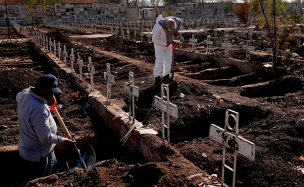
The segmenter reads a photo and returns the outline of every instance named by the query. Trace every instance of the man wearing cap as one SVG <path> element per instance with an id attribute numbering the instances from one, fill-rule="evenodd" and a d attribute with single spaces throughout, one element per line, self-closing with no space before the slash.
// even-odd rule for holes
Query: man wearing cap
<path id="1" fill-rule="evenodd" d="M 171 45 L 173 42 L 174 37 L 178 37 L 178 32 L 182 24 L 182 20 L 180 18 L 172 17 L 167 17 L 158 21 L 154 26 L 152 32 L 152 41 L 154 42 L 155 56 L 155 61 L 154 72 L 153 72 L 155 80 L 155 85 L 160 85 L 161 83 L 161 75 L 163 78 L 163 83 L 167 83 L 168 79 L 169 81 L 169 76 L 171 68 L 172 56 L 172 49 Z"/>
<path id="2" fill-rule="evenodd" d="M 68 145 L 72 145 L 76 141 L 56 135 L 57 131 L 57 126 L 48 107 L 47 103 L 51 101 L 54 95 L 62 93 L 58 86 L 58 79 L 53 75 L 47 74 L 40 77 L 37 81 L 35 87 L 30 86 L 30 87 L 23 90 L 17 94 L 16 99 L 18 103 L 18 117 L 20 138 L 18 147 L 20 155 L 24 161 L 26 168 L 26 179 L 30 180 L 55 173 L 58 173 L 58 169 L 56 157 L 53 150 L 56 144 L 66 143 Z"/>

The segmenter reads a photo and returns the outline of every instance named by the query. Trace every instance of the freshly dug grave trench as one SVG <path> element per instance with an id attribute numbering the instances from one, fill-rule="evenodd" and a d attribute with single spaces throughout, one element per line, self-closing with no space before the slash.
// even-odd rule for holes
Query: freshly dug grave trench
<path id="1" fill-rule="evenodd" d="M 77 140 L 77 145 L 80 150 L 84 150 L 88 145 L 92 145 L 95 150 L 97 157 L 97 162 L 103 160 L 118 158 L 122 161 L 130 163 L 134 162 L 139 163 L 143 161 L 139 155 L 127 153 L 115 136 L 115 134 L 104 125 L 102 119 L 100 119 L 77 87 L 75 86 L 64 77 L 59 77 L 60 89 L 64 92 L 58 99 L 58 104 L 62 106 L 59 112 L 64 120 L 67 127 L 72 135 Z M 1 147 L 6 146 L 13 147 L 18 145 L 19 139 L 18 125 L 17 104 L 14 97 L 23 89 L 35 85 L 37 78 L 43 74 L 52 73 L 50 66 L 43 64 L 43 58 L 37 58 L 36 54 L 29 51 L 29 54 L 35 57 L 34 61 L 38 60 L 40 65 L 45 67 L 37 71 L 33 68 L 22 69 L 16 68 L 0 71 L 1 80 L 0 84 L 1 88 L 1 94 L 0 99 L 2 111 L 0 116 L 1 120 L 0 130 L 1 136 L 0 143 Z M 7 168 L 1 171 L 2 180 L 1 181 L 1 185 L 18 182 L 22 182 L 23 171 L 23 167 L 21 161 L 15 148 L 13 152 L 1 152 L 0 156 L 4 162 L 1 163 L 1 168 Z M 68 148 L 63 145 L 57 145 L 55 149 L 60 171 L 63 171 L 67 170 L 66 161 L 73 159 L 75 157 L 75 153 L 72 148 Z M 59 125 L 58 130 L 58 135 L 65 136 Z M 70 96 L 74 93 L 80 93 L 74 98 Z M 21 176 L 13 180 L 12 176 Z M 16 184 L 18 187 L 20 184 Z"/>
<path id="2" fill-rule="evenodd" d="M 82 170 L 76 170 L 73 172 L 63 172 L 59 174 L 37 179 L 24 183 L 22 182 L 22 167 L 18 153 L 17 147 L 18 141 L 18 131 L 16 103 L 14 98 L 16 94 L 24 88 L 34 84 L 36 80 L 41 74 L 52 72 L 49 65 L 42 63 L 48 61 L 43 58 L 37 58 L 38 54 L 33 54 L 38 60 L 40 65 L 31 69 L 21 69 L 15 68 L 0 72 L 3 77 L 7 77 L 1 86 L 8 89 L 10 94 L 1 96 L 1 103 L 4 103 L 2 113 L 7 122 L 0 126 L 6 131 L 4 133 L 7 138 L 3 142 L 3 146 L 0 147 L 1 151 L 0 157 L 7 162 L 1 162 L 1 168 L 6 168 L 0 173 L 4 178 L 1 182 L 1 186 L 49 186 L 62 185 L 69 186 L 73 185 L 78 186 L 145 186 L 185 186 L 191 181 L 186 177 L 194 171 L 203 172 L 191 167 L 180 169 L 179 165 L 173 162 L 155 162 L 142 164 L 142 158 L 138 153 L 131 154 L 124 149 L 112 133 L 101 124 L 103 120 L 97 117 L 87 100 L 68 78 L 59 76 L 60 86 L 63 92 L 58 101 L 62 106 L 59 111 L 72 135 L 77 139 L 77 144 L 79 148 L 92 144 L 97 154 L 97 161 L 102 161 L 95 164 L 95 169 L 87 173 Z M 55 150 L 62 171 L 66 170 L 64 160 L 71 157 L 72 152 L 68 148 L 58 145 Z M 175 159 L 180 158 L 185 161 L 178 153 L 171 149 L 169 156 Z M 74 93 L 78 93 L 78 97 L 71 97 Z M 147 135 L 145 139 L 150 140 L 154 140 Z M 6 123 L 10 124 L 12 120 L 14 126 L 6 125 Z M 64 135 L 59 127 L 59 134 Z M 15 108 L 12 110 L 4 110 L 7 108 Z M 166 153 L 168 148 L 162 147 Z M 162 144 L 159 142 L 152 142 L 155 144 Z M 16 89 L 10 89 L 11 86 Z M 10 136 L 9 132 L 13 132 Z M 183 160 L 178 163 L 183 163 Z"/>
<path id="3" fill-rule="evenodd" d="M 241 95 L 249 97 L 258 97 L 277 96 L 284 95 L 287 93 L 291 93 L 296 92 L 302 89 L 303 87 L 303 78 L 298 77 L 294 76 L 285 76 L 280 78 L 267 82 L 258 83 L 254 85 L 243 86 L 242 88 Z"/>
<path id="4" fill-rule="evenodd" d="M 287 108 L 279 108 L 282 106 L 273 104 L 266 102 L 270 99 L 275 101 L 275 97 L 251 99 L 244 97 L 237 98 L 242 102 L 248 99 L 248 103 L 253 102 L 248 108 L 246 113 L 249 117 L 248 123 L 244 120 L 245 126 L 240 129 L 241 135 L 257 144 L 256 153 L 256 162 L 251 162 L 240 156 L 238 160 L 238 167 L 242 168 L 237 170 L 238 186 L 279 186 L 284 185 L 288 186 L 299 185 L 303 185 L 301 178 L 302 174 L 295 168 L 303 163 L 297 158 L 303 154 L 302 148 L 303 143 L 299 130 L 294 130 L 295 119 L 299 119 L 303 116 L 301 112 L 303 108 L 301 102 L 295 102 L 296 100 L 291 98 L 294 96 L 301 98 L 302 90 L 294 93 L 290 93 L 285 96 L 282 96 L 278 99 L 284 100 L 284 97 L 290 100 Z M 189 117 L 185 121 L 196 115 L 201 117 L 201 113 L 196 114 L 195 111 L 202 106 L 205 114 L 209 113 L 207 104 L 211 105 L 211 114 L 213 109 L 216 111 L 221 110 L 216 107 L 223 107 L 221 111 L 234 106 L 239 106 L 238 101 L 234 98 L 228 99 L 229 95 L 240 94 L 240 88 L 233 89 L 229 88 L 201 84 L 197 84 L 194 80 L 191 87 L 187 86 L 192 83 L 188 78 L 186 82 L 179 79 L 181 91 L 185 91 L 189 88 L 188 93 L 197 92 L 197 95 L 192 97 L 187 95 L 181 103 L 185 112 Z M 211 174 L 216 172 L 220 176 L 221 166 L 220 168 L 221 158 L 221 147 L 216 144 L 208 138 L 196 138 L 192 141 L 200 140 L 204 144 L 191 144 L 191 149 L 187 148 L 189 141 L 181 142 L 177 144 L 180 150 L 184 148 L 181 152 L 183 155 L 194 163 L 198 160 L 196 165 L 205 168 L 209 168 Z M 201 150 L 206 152 L 208 160 L 204 167 L 200 166 L 203 152 Z M 156 112 L 160 113 L 156 108 L 142 113 L 146 116 L 152 115 Z M 256 110 L 257 112 L 252 119 L 249 110 Z M 193 107 L 188 103 L 188 99 L 192 100 L 193 106 L 197 105 L 197 108 Z M 227 161 L 231 166 L 232 162 L 231 155 Z M 224 104 L 220 104 L 219 96 L 221 96 Z M 198 157 L 194 159 L 190 158 L 194 153 Z M 241 113 L 242 107 L 234 109 Z M 283 154 L 276 154 L 283 148 Z M 182 100 L 178 94 L 174 98 Z M 140 112 L 138 109 L 136 115 L 138 118 Z M 289 143 L 286 145 L 284 142 L 286 139 Z M 229 173 L 226 174 L 229 183 Z M 206 99 L 198 98 L 203 95 Z M 202 91 L 194 91 L 197 89 Z M 222 94 L 226 94 L 225 98 Z M 284 174 L 288 171 L 288 175 Z M 175 92 L 178 93 L 185 93 L 183 92 Z M 199 104 L 202 100 L 202 105 Z M 179 136 L 177 139 L 181 139 Z"/>
<path id="5" fill-rule="evenodd" d="M 9 28 L 7 27 L 0 27 L 0 44 L 4 38 L 8 39 L 8 33 L 9 33 L 11 41 L 15 42 L 14 39 L 18 39 L 23 38 L 19 35 L 18 35 L 16 31 L 10 26 Z"/>
<path id="6" fill-rule="evenodd" d="M 225 86 L 216 86 L 192 83 L 190 80 L 184 81 L 178 78 L 179 88 L 170 98 L 171 102 L 178 105 L 179 109 L 179 119 L 170 118 L 171 130 L 171 140 L 176 148 L 188 159 L 195 164 L 209 173 L 215 173 L 221 176 L 221 170 L 222 148 L 216 143 L 208 138 L 208 129 L 211 122 L 222 127 L 224 123 L 224 113 L 227 108 L 232 109 L 240 113 L 240 135 L 256 144 L 256 161 L 252 162 L 241 156 L 238 156 L 237 169 L 237 186 L 299 186 L 304 185 L 301 172 L 295 168 L 304 164 L 298 158 L 304 153 L 302 148 L 304 144 L 300 131 L 294 129 L 295 122 L 302 117 L 303 101 L 301 99 L 302 91 L 293 92 L 277 97 L 259 97 L 257 100 L 245 97 L 241 97 L 236 100 L 229 95 L 237 95 L 241 93 L 240 87 L 232 88 Z M 137 106 L 136 115 L 138 120 L 161 133 L 160 118 L 161 112 L 150 105 L 142 104 L 138 101 Z M 245 80 L 240 83 L 234 82 L 232 86 L 239 86 L 257 83 L 275 79 L 276 77 L 268 77 L 267 75 L 257 80 Z M 231 185 L 231 181 L 232 175 L 230 171 L 226 171 L 225 182 Z M 276 105 L 268 102 L 277 100 L 283 102 L 285 98 L 289 100 L 285 105 Z M 233 161 L 231 151 L 228 151 L 228 155 L 227 164 L 231 166 Z M 209 116 L 208 105 L 211 105 L 211 112 L 210 119 L 206 118 L 202 120 L 203 116 Z M 185 98 L 180 97 L 181 93 L 185 95 Z M 238 104 L 246 101 L 246 105 Z M 206 128 L 198 127 L 206 124 Z M 194 124 L 193 130 L 188 130 Z M 279 85 L 278 88 L 286 89 Z M 222 98 L 222 102 L 216 98 Z M 284 143 L 285 140 L 290 143 Z"/>

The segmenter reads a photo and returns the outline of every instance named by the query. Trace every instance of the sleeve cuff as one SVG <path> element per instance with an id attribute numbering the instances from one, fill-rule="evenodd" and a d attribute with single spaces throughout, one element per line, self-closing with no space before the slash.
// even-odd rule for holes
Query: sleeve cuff
<path id="1" fill-rule="evenodd" d="M 62 144 L 64 141 L 63 137 L 59 136 L 57 138 L 58 144 Z"/>

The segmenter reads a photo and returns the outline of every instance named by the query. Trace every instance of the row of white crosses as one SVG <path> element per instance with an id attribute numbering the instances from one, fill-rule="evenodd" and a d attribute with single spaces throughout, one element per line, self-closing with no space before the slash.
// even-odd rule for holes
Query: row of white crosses
<path id="1" fill-rule="evenodd" d="M 63 30 L 74 31 L 76 30 L 80 32 L 92 33 L 96 33 L 97 31 L 95 24 L 93 22 L 89 23 L 77 23 L 79 22 L 71 23 L 55 23 L 49 22 L 47 25 L 52 28 L 61 29 Z"/>
<path id="2" fill-rule="evenodd" d="M 37 32 L 33 34 L 33 38 L 35 42 L 43 47 L 47 52 L 54 53 L 54 55 L 57 59 L 56 52 L 56 48 L 58 51 L 58 60 L 61 61 L 61 51 L 60 42 L 58 42 L 58 48 L 56 45 L 55 39 L 54 42 L 49 37 L 49 42 L 47 36 L 41 35 L 41 34 Z M 91 85 L 91 92 L 94 92 L 94 85 L 93 76 L 95 73 L 95 69 L 92 63 L 91 57 L 88 57 L 89 64 L 88 65 L 88 72 L 90 73 Z M 83 62 L 80 58 L 79 52 L 77 52 L 77 61 L 79 68 L 79 78 L 81 82 L 83 80 L 82 75 L 82 67 L 84 66 Z M 69 73 L 74 73 L 73 62 L 74 64 L 75 58 L 74 54 L 74 50 L 72 47 L 70 56 L 71 64 L 71 72 Z M 67 65 L 66 60 L 68 56 L 66 49 L 66 47 L 64 44 L 64 52 L 63 50 L 64 61 L 65 65 Z M 53 47 L 53 51 L 52 49 Z"/>
<path id="3" fill-rule="evenodd" d="M 130 31 L 127 27 L 126 35 L 127 33 L 127 38 L 125 38 L 125 33 L 122 27 L 120 30 L 117 27 L 114 31 L 112 27 L 111 26 L 110 31 L 115 33 L 116 37 L 117 37 L 121 36 L 123 40 L 124 39 L 130 39 Z M 150 42 L 152 39 L 152 33 L 148 32 L 147 35 L 148 42 Z M 140 34 L 141 42 L 143 42 L 143 38 L 145 34 L 144 34 L 143 30 L 141 30 L 139 36 Z M 137 33 L 135 29 L 134 32 L 134 38 L 132 39 L 136 40 L 136 33 Z"/>
<path id="4" fill-rule="evenodd" d="M 146 29 L 151 29 L 155 23 L 155 21 L 147 20 L 135 21 L 131 21 L 125 20 L 127 21 L 121 21 L 105 20 L 106 21 L 102 21 L 102 25 L 109 27 L 114 27 L 118 28 L 125 27 L 130 28 L 128 27 L 135 29 L 137 28 L 138 30 L 141 29 L 148 28 Z"/>

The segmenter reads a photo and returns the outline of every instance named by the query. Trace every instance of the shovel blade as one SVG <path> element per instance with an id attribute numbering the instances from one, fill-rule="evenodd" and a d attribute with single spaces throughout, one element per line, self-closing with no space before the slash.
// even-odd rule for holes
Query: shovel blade
<path id="1" fill-rule="evenodd" d="M 92 146 L 90 145 L 88 148 L 83 151 L 81 151 L 81 155 L 85 162 L 87 167 L 87 170 L 91 170 L 93 169 L 96 162 L 96 154 Z M 77 168 L 85 169 L 81 163 L 80 159 L 77 159 L 69 161 L 69 171 L 74 171 L 76 167 Z"/>

